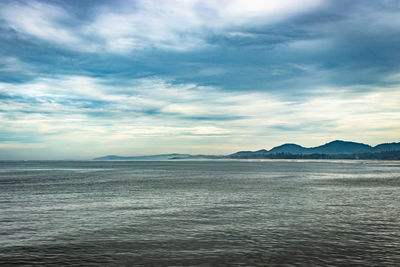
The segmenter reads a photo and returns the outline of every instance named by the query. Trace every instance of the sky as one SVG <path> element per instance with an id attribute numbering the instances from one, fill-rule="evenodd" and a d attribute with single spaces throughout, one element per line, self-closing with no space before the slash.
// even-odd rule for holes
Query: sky
<path id="1" fill-rule="evenodd" d="M 274 1 L 252 0 L 211 1 L 207 0 L 68 1 L 55 0 L 51 1 L 0 1 L 0 159 L 85 159 L 112 154 L 124 156 L 167 153 L 214 154 L 229 154 L 241 150 L 269 149 L 284 143 L 296 143 L 307 147 L 320 145 L 335 140 L 357 141 L 372 145 L 400 141 L 400 1 L 354 0 L 284 0 Z"/>

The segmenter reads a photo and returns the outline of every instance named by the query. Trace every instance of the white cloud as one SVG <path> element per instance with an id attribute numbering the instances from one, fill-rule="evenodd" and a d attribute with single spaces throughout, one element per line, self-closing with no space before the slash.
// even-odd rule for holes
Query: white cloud
<path id="1" fill-rule="evenodd" d="M 77 76 L 61 76 L 51 79 L 41 79 L 23 84 L 0 83 L 0 93 L 15 97 L 1 101 L 0 108 L 8 113 L 0 113 L 0 128 L 17 136 L 36 136 L 37 142 L 53 149 L 57 147 L 61 150 L 67 143 L 77 151 L 82 148 L 97 147 L 85 156 L 90 157 L 105 153 L 145 154 L 167 152 L 212 153 L 228 153 L 238 149 L 250 149 L 269 148 L 274 145 L 289 141 L 307 145 L 314 145 L 336 139 L 355 139 L 373 144 L 377 138 L 381 141 L 384 135 L 388 141 L 393 141 L 400 128 L 399 115 L 400 97 L 399 88 L 377 88 L 373 91 L 361 91 L 350 87 L 334 88 L 322 88 L 314 91 L 300 102 L 292 102 L 268 93 L 254 92 L 229 92 L 213 87 L 203 87 L 192 84 L 177 84 L 159 78 L 134 80 L 124 87 L 109 85 L 105 79 Z M 81 101 L 86 102 L 95 101 L 93 105 L 81 105 Z M 96 105 L 97 101 L 103 101 L 108 106 Z M 216 144 L 214 149 L 209 148 L 212 143 Z M 296 131 L 284 131 L 291 128 Z M 129 153 L 133 148 L 136 153 Z"/>
<path id="2" fill-rule="evenodd" d="M 72 31 L 63 27 L 62 22 L 74 19 L 65 11 L 61 8 L 54 5 L 46 4 L 33 1 L 30 1 L 25 4 L 13 3 L 12 1 L 9 5 L 3 6 L 1 13 L 2 17 L 7 23 L 9 27 L 20 33 L 34 36 L 49 41 L 58 43 L 77 44 L 80 42 L 79 37 L 75 35 Z"/>
<path id="3" fill-rule="evenodd" d="M 249 1 L 243 0 L 231 0 L 227 1 L 214 1 L 214 10 L 218 13 L 223 25 L 225 26 L 247 24 L 263 24 L 279 22 L 291 16 L 312 10 L 324 4 L 324 1 L 316 0 L 299 1 L 287 0 L 274 1 L 256 0 Z"/>
<path id="4" fill-rule="evenodd" d="M 225 1 L 203 1 L 197 0 L 177 1 L 161 1 L 150 0 L 146 1 L 123 1 L 121 5 L 94 7 L 93 15 L 90 19 L 83 21 L 59 6 L 40 2 L 31 1 L 24 4 L 20 3 L 3 4 L 1 14 L 7 26 L 24 35 L 31 36 L 72 49 L 87 52 L 99 52 L 106 51 L 118 53 L 125 53 L 137 50 L 152 48 L 183 51 L 195 49 L 208 46 L 205 38 L 208 32 L 218 33 L 238 27 L 245 27 L 257 25 L 266 25 L 284 20 L 292 16 L 315 9 L 327 2 L 320 0 L 293 1 L 295 0 L 267 1 L 256 0 L 248 1 L 241 0 Z"/>

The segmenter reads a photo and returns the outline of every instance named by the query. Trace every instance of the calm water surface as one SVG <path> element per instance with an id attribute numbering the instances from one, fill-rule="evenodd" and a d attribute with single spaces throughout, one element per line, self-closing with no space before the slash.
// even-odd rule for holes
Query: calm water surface
<path id="1" fill-rule="evenodd" d="M 400 162 L 344 161 L 182 161 L 156 162 L 99 162 L 38 161 L 34 162 L 0 162 L 0 265 L 89 265 L 203 266 L 400 266 Z"/>

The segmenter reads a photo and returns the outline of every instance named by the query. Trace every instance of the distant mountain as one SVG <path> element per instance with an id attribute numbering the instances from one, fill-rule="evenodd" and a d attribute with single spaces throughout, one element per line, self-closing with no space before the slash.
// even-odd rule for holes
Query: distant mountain
<path id="1" fill-rule="evenodd" d="M 273 148 L 269 151 L 265 151 L 270 154 L 273 153 L 283 153 L 300 154 L 304 154 L 307 150 L 307 148 L 301 146 L 296 144 L 284 144 Z"/>
<path id="2" fill-rule="evenodd" d="M 337 140 L 336 140 L 320 146 L 308 149 L 306 149 L 306 153 L 302 153 L 305 154 L 311 154 L 315 153 L 324 154 L 348 154 L 359 153 L 372 152 L 373 148 L 371 146 L 364 144 L 360 143 Z"/>
<path id="3" fill-rule="evenodd" d="M 146 161 L 146 160 L 150 161 L 167 160 L 179 158 L 186 158 L 192 156 L 188 154 L 184 154 L 174 153 L 172 154 L 162 154 L 158 155 L 138 156 L 128 156 L 126 157 L 122 156 L 110 155 L 102 157 L 95 158 L 94 160 L 105 161 L 121 160 L 122 161 Z"/>
<path id="4" fill-rule="evenodd" d="M 400 151 L 400 142 L 398 143 L 392 142 L 394 143 L 386 143 L 380 144 L 374 147 L 374 151 L 378 152 L 391 151 Z"/>
<path id="5" fill-rule="evenodd" d="M 336 140 L 320 146 L 308 148 L 295 144 L 285 144 L 275 147 L 270 150 L 260 150 L 252 152 L 253 151 L 243 151 L 237 152 L 228 156 L 228 158 L 275 158 L 272 156 L 280 154 L 279 159 L 285 156 L 281 154 L 299 155 L 311 155 L 315 154 L 322 155 L 350 155 L 366 153 L 375 153 L 395 151 L 400 151 L 400 143 L 391 143 L 381 144 L 374 147 L 361 143 L 352 142 L 339 140 Z M 310 159 L 310 156 L 306 157 Z M 314 157 L 318 157 L 317 155 Z"/>
<path id="6" fill-rule="evenodd" d="M 172 154 L 166 154 L 143 156 L 131 156 L 127 157 L 112 155 L 96 158 L 93 160 L 105 160 L 110 161 L 115 160 L 130 161 L 128 160 L 137 161 L 155 161 L 185 159 L 400 159 L 400 142 L 396 143 L 388 143 L 380 144 L 374 147 L 366 144 L 339 140 L 336 140 L 320 146 L 307 148 L 296 144 L 285 144 L 275 147 L 270 150 L 263 149 L 255 151 L 240 151 L 226 156 L 210 155 L 195 155 L 174 153 Z"/>

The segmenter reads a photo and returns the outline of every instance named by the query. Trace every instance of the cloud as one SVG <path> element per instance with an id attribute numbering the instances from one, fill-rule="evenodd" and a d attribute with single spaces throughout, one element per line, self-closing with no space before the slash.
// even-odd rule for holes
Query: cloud
<path id="1" fill-rule="evenodd" d="M 53 74 L 99 76 L 103 75 L 117 77 L 121 80 L 150 76 L 161 76 L 186 82 L 220 87 L 228 90 L 281 91 L 289 92 L 314 87 L 320 84 L 327 85 L 379 84 L 387 75 L 400 69 L 400 58 L 396 46 L 399 35 L 394 18 L 400 13 L 394 2 L 378 2 L 361 5 L 351 1 L 345 7 L 341 1 L 283 1 L 278 3 L 266 1 L 192 1 L 124 1 L 102 2 L 96 5 L 65 2 L 48 2 L 34 1 L 1 3 L 0 16 L 4 24 L 0 27 L 5 55 L 33 67 L 30 71 L 16 71 L 10 74 L 0 73 L 0 79 L 17 82 Z M 295 65 L 316 67 L 316 72 L 294 68 Z"/>
<path id="2" fill-rule="evenodd" d="M 313 10 L 322 5 L 324 1 L 318 0 L 309 0 L 300 2 L 288 0 L 276 2 L 234 0 L 236 1 L 201 1 L 197 0 L 185 1 L 152 1 L 124 1 L 115 6 L 107 5 L 100 7 L 94 8 L 89 19 L 82 20 L 65 8 L 52 4 L 34 1 L 3 4 L 1 15 L 7 26 L 22 35 L 32 36 L 57 45 L 86 52 L 104 52 L 127 53 L 132 51 L 153 48 L 170 50 L 183 51 L 207 47 L 207 35 L 211 32 L 218 32 L 257 25 L 266 25 L 279 22 L 292 16 Z"/>
<path id="3" fill-rule="evenodd" d="M 13 137 L 3 138 L 2 143 L 39 143 L 59 147 L 56 142 L 73 144 L 100 145 L 120 147 L 121 142 L 132 148 L 147 138 L 173 141 L 182 140 L 181 148 L 182 152 L 202 153 L 211 152 L 206 150 L 193 151 L 190 147 L 191 142 L 206 143 L 218 139 L 222 146 L 232 145 L 229 152 L 235 147 L 262 148 L 267 143 L 276 143 L 308 139 L 312 145 L 315 139 L 320 142 L 329 141 L 326 136 L 347 139 L 351 136 L 358 136 L 357 140 L 371 140 L 378 135 L 384 134 L 389 137 L 394 137 L 400 128 L 400 124 L 395 122 L 399 114 L 400 97 L 398 88 L 389 87 L 384 90 L 364 91 L 346 87 L 336 88 L 322 88 L 313 90 L 299 102 L 288 100 L 276 94 L 261 92 L 228 92 L 215 87 L 206 87 L 193 84 L 181 84 L 156 77 L 132 80 L 122 88 L 113 86 L 111 82 L 100 78 L 72 76 L 61 76 L 51 79 L 41 79 L 23 84 L 0 84 L 0 93 L 5 96 L 0 105 L 0 134 Z M 155 143 L 146 145 L 155 151 Z M 252 138 L 252 145 L 248 144 L 247 139 Z M 96 156 L 90 153 L 85 156 Z"/>
<path id="4" fill-rule="evenodd" d="M 30 1 L 23 4 L 16 2 L 12 2 L 8 5 L 4 5 L 1 12 L 2 18 L 6 21 L 7 26 L 19 33 L 32 36 L 51 42 L 62 44 L 67 44 L 76 45 L 80 44 L 80 38 L 72 31 L 63 25 L 68 21 L 74 19 L 73 17 L 68 14 L 65 10 L 57 6 L 40 2 Z"/>

